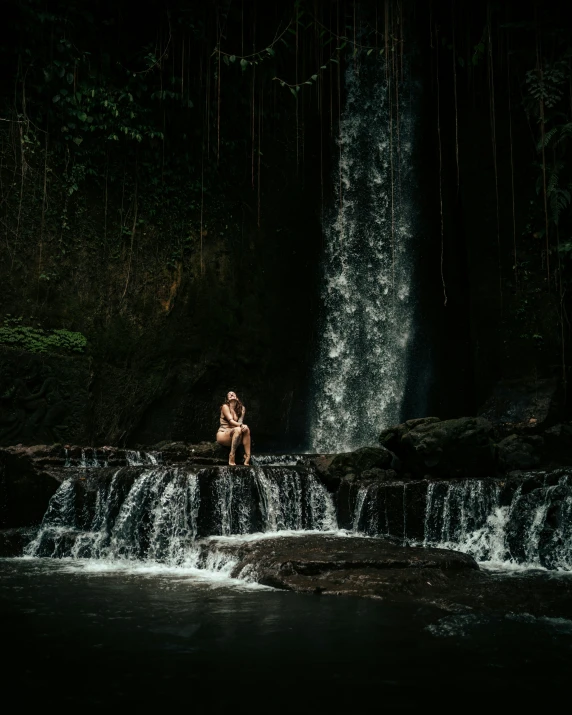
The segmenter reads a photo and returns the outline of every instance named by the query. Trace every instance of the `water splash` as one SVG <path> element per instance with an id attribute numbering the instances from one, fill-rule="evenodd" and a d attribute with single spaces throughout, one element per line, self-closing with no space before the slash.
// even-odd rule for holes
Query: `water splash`
<path id="1" fill-rule="evenodd" d="M 357 75 L 351 63 L 346 74 L 347 100 L 340 127 L 340 159 L 335 184 L 334 209 L 324 223 L 325 240 L 323 302 L 323 326 L 318 360 L 314 372 L 316 390 L 311 429 L 311 445 L 318 451 L 348 451 L 374 442 L 382 427 L 399 422 L 407 375 L 407 357 L 413 330 L 413 308 L 411 241 L 414 229 L 415 216 L 411 201 L 413 118 L 410 100 L 402 106 L 398 118 L 391 104 L 386 68 L 381 63 L 371 67 L 361 67 Z M 399 85 L 400 96 L 411 96 L 410 79 Z"/>

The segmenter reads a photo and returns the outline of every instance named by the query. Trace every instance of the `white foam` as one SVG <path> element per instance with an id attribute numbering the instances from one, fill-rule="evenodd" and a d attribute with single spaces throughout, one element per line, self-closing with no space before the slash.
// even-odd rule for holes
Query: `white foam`
<path id="1" fill-rule="evenodd" d="M 26 556 L 19 558 L 37 566 L 41 571 L 48 563 L 51 569 L 62 573 L 100 576 L 119 574 L 138 577 L 163 578 L 179 581 L 187 581 L 191 584 L 196 582 L 214 587 L 228 587 L 252 590 L 275 590 L 270 587 L 265 586 L 243 579 L 230 577 L 230 572 L 234 563 L 227 560 L 222 568 L 218 569 L 199 568 L 191 565 L 182 565 L 178 566 L 149 561 L 92 559 L 77 559 L 69 557 L 53 560 Z"/>

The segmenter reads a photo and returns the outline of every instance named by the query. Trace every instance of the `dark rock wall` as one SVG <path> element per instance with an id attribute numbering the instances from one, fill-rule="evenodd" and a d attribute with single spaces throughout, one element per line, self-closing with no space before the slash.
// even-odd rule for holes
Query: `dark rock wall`
<path id="1" fill-rule="evenodd" d="M 0 444 L 4 445 L 21 443 L 26 444 L 69 442 L 82 443 L 90 440 L 90 395 L 91 379 L 90 362 L 88 358 L 33 354 L 0 346 Z"/>
<path id="2" fill-rule="evenodd" d="M 312 189 L 304 191 L 304 179 L 270 195 L 264 210 L 264 229 L 259 231 L 247 217 L 243 222 L 228 218 L 237 205 L 227 205 L 228 217 L 213 218 L 204 240 L 202 275 L 198 250 L 179 263 L 176 269 L 165 270 L 160 261 L 148 268 L 149 276 L 121 304 L 113 290 L 123 266 L 88 267 L 101 281 L 92 281 L 80 256 L 67 258 L 69 273 L 48 297 L 51 323 L 57 326 L 63 319 L 88 337 L 87 357 L 40 354 L 0 347 L 0 444 L 49 442 L 99 444 L 152 444 L 162 440 L 211 441 L 218 427 L 220 406 L 228 389 L 236 390 L 247 408 L 247 422 L 252 430 L 255 449 L 283 449 L 305 446 L 309 372 L 313 357 L 313 333 L 318 311 L 318 256 L 322 238 Z M 5 311 L 19 314 L 26 299 L 15 277 L 8 279 L 2 302 Z M 142 250 L 141 263 L 152 259 L 150 242 Z M 173 285 L 166 304 L 162 284 L 165 280 Z M 78 292 L 77 305 L 69 297 Z"/>

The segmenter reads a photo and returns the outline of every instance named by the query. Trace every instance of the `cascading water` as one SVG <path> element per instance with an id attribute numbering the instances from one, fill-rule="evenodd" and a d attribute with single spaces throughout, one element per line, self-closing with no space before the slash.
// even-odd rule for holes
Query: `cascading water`
<path id="1" fill-rule="evenodd" d="M 25 549 L 28 556 L 41 556 L 160 562 L 175 566 L 216 567 L 200 562 L 200 550 L 195 547 L 199 538 L 292 530 L 335 530 L 337 525 L 333 499 L 322 484 L 311 474 L 282 467 L 257 467 L 238 471 L 227 468 L 205 469 L 194 472 L 179 468 L 159 467 L 136 470 L 124 468 L 105 476 L 95 474 L 87 479 L 65 479 L 53 496 L 36 537 Z"/>
<path id="2" fill-rule="evenodd" d="M 531 473 L 521 478 L 502 481 L 479 479 L 448 482 L 380 483 L 361 484 L 353 495 L 352 531 L 371 536 L 391 536 L 409 543 L 456 550 L 471 554 L 479 562 L 492 565 L 540 567 L 549 569 L 572 570 L 572 476 L 564 469 L 548 475 Z"/>
<path id="3" fill-rule="evenodd" d="M 407 375 L 407 356 L 413 329 L 412 260 L 410 247 L 415 219 L 411 198 L 411 161 L 413 136 L 412 83 L 395 74 L 379 60 L 374 66 L 364 65 L 357 71 L 351 62 L 346 73 L 347 103 L 341 119 L 339 137 L 340 158 L 335 180 L 334 209 L 324 223 L 325 242 L 322 333 L 318 359 L 314 370 L 315 394 L 311 433 L 312 447 L 318 451 L 346 451 L 375 442 L 382 427 L 399 422 Z"/>
<path id="4" fill-rule="evenodd" d="M 572 570 L 572 481 L 568 474 L 562 473 L 553 485 L 544 480 L 541 484 L 531 485 L 525 481 L 508 486 L 486 480 L 431 484 L 427 495 L 424 544 L 468 552 L 481 562 L 521 564 L 552 569 Z"/>

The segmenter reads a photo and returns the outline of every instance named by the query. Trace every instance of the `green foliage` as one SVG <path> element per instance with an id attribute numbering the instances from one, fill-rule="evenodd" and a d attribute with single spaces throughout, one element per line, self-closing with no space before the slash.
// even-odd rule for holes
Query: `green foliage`
<path id="1" fill-rule="evenodd" d="M 567 84 L 570 73 L 568 63 L 563 60 L 547 65 L 540 69 L 529 70 L 526 74 L 526 81 L 529 93 L 532 98 L 537 101 L 543 101 L 547 108 L 552 108 L 563 98 L 565 85 Z"/>
<path id="2" fill-rule="evenodd" d="M 83 353 L 87 345 L 87 339 L 80 333 L 63 329 L 45 330 L 24 325 L 22 319 L 8 316 L 0 330 L 0 343 L 11 347 L 18 348 L 34 353 L 62 352 L 67 353 Z"/>

